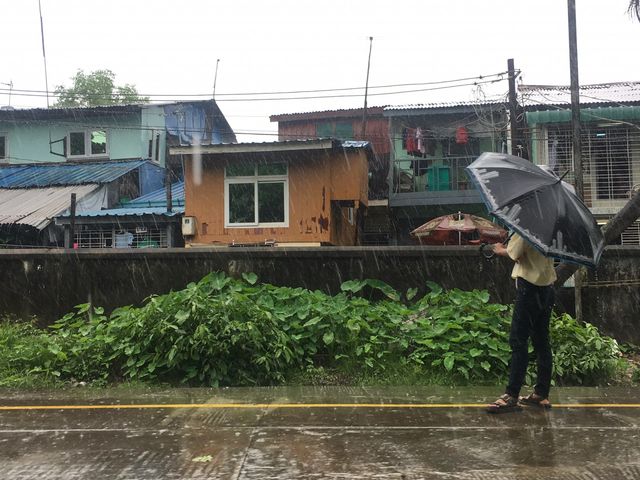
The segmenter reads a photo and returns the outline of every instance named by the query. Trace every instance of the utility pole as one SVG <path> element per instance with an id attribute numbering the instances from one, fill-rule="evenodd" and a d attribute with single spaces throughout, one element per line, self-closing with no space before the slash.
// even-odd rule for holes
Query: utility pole
<path id="1" fill-rule="evenodd" d="M 43 23 L 41 4 L 40 0 L 38 2 L 40 18 L 41 36 L 42 49 L 44 66 L 45 82 L 46 96 L 47 104 L 47 108 L 50 108 L 49 101 L 48 78 L 47 67 L 46 55 L 45 48 L 45 41 Z"/>
<path id="2" fill-rule="evenodd" d="M 570 59 L 570 81 L 571 103 L 571 114 L 573 154 L 575 180 L 574 184 L 576 192 L 580 199 L 584 198 L 583 172 L 582 165 L 581 131 L 580 118 L 579 89 L 576 16 L 575 0 L 567 0 L 568 10 L 569 49 Z M 580 322 L 583 320 L 582 297 L 582 288 L 585 270 L 584 268 L 579 268 L 574 275 L 574 295 L 576 320 Z"/>
<path id="3" fill-rule="evenodd" d="M 367 122 L 367 106 L 368 88 L 370 67 L 371 59 L 372 43 L 373 37 L 369 37 L 370 42 L 370 46 L 368 58 L 367 73 L 366 78 L 365 91 L 364 102 L 363 115 L 361 135 L 361 139 L 365 141 Z"/>
<path id="4" fill-rule="evenodd" d="M 508 77 L 509 99 L 509 113 L 510 121 L 511 143 L 511 155 L 517 155 L 518 138 L 517 115 L 517 97 L 515 85 L 515 76 L 514 59 L 508 59 Z"/>
<path id="5" fill-rule="evenodd" d="M 213 96 L 212 97 L 214 101 L 215 99 L 216 86 L 217 82 L 218 68 L 220 60 L 221 59 L 217 59 L 216 64 L 215 72 L 214 77 L 213 92 Z"/>
<path id="6" fill-rule="evenodd" d="M 575 189 L 580 198 L 583 199 L 584 193 L 582 159 L 581 136 L 579 90 L 578 59 L 577 47 L 576 18 L 575 0 L 568 0 L 569 49 L 570 57 L 570 81 L 571 103 L 571 118 L 573 137 L 573 154 L 575 178 Z"/>
<path id="7" fill-rule="evenodd" d="M 71 193 L 70 202 L 70 212 L 69 235 L 69 243 L 65 247 L 73 249 L 75 242 L 75 231 L 76 209 L 76 193 Z"/>

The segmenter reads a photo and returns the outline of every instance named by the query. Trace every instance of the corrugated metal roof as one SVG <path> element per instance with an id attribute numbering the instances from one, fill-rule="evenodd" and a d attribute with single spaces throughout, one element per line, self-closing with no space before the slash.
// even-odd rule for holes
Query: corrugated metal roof
<path id="1" fill-rule="evenodd" d="M 358 119 L 361 119 L 363 115 L 363 108 L 357 108 L 353 109 L 341 109 L 320 111 L 304 112 L 281 114 L 272 115 L 269 117 L 271 122 L 297 121 L 300 120 L 321 120 L 333 118 L 349 118 L 354 117 Z M 383 112 L 386 106 L 379 106 L 375 107 L 367 107 L 367 115 L 381 115 Z"/>
<path id="2" fill-rule="evenodd" d="M 147 160 L 131 160 L 125 161 L 74 163 L 68 163 L 15 165 L 0 167 L 0 188 L 33 188 L 72 185 L 93 184 L 102 184 L 109 183 L 148 162 Z"/>
<path id="3" fill-rule="evenodd" d="M 388 106 L 383 109 L 385 113 L 389 112 L 400 111 L 423 110 L 440 109 L 462 107 L 473 107 L 486 106 L 501 105 L 505 104 L 505 99 L 501 98 L 501 99 L 478 101 L 454 101 L 444 102 L 424 103 Z"/>
<path id="4" fill-rule="evenodd" d="M 166 188 L 161 188 L 125 203 L 122 208 L 160 207 L 166 206 Z M 184 181 L 173 183 L 171 188 L 172 196 L 172 202 L 174 206 L 184 206 L 185 193 L 184 186 Z"/>
<path id="5" fill-rule="evenodd" d="M 45 188 L 17 189 L 0 189 L 0 224 L 16 224 L 29 225 L 40 230 L 44 229 L 54 218 L 69 208 L 71 193 L 75 193 L 79 200 L 102 186 L 94 184 L 86 184 L 88 185 Z"/>
<path id="6" fill-rule="evenodd" d="M 580 104 L 585 105 L 619 106 L 624 105 L 640 105 L 640 82 L 620 82 L 616 83 L 585 85 L 579 87 Z M 544 107 L 548 106 L 571 105 L 571 95 L 570 86 L 522 85 L 518 85 L 518 94 L 520 103 L 529 109 L 538 106 Z"/>
<path id="7" fill-rule="evenodd" d="M 229 143 L 205 145 L 194 145 L 170 147 L 170 155 L 183 154 L 187 155 L 202 154 L 237 154 L 252 153 L 275 152 L 286 152 L 340 148 L 365 148 L 370 147 L 369 141 L 359 142 L 349 141 L 345 142 L 331 138 L 318 138 L 314 139 L 301 139 L 270 142 L 259 142 Z M 354 143 L 361 143 L 361 145 L 354 145 Z"/>
<path id="8" fill-rule="evenodd" d="M 116 217 L 137 216 L 154 215 L 171 217 L 184 214 L 184 181 L 177 182 L 172 185 L 172 211 L 167 213 L 166 206 L 166 192 L 164 188 L 159 189 L 125 203 L 122 207 L 118 208 L 89 211 L 82 212 L 76 215 L 77 218 L 82 218 L 105 217 L 112 216 Z M 69 219 L 68 212 L 58 217 L 60 219 Z M 67 224 L 67 221 L 62 222 Z"/>
<path id="9" fill-rule="evenodd" d="M 343 141 L 341 145 L 344 148 L 366 148 L 370 146 L 370 142 L 366 141 Z"/>
<path id="10" fill-rule="evenodd" d="M 130 207 L 109 209 L 84 212 L 76 216 L 77 218 L 88 217 L 104 217 L 113 216 L 117 217 L 134 216 L 154 215 L 171 217 L 184 214 L 184 209 L 183 205 L 178 207 L 174 207 L 171 212 L 167 212 L 166 207 Z M 63 215 L 59 217 L 63 218 L 69 218 L 68 214 Z"/>
<path id="11" fill-rule="evenodd" d="M 144 108 L 157 106 L 161 107 L 174 105 L 178 107 L 184 105 L 211 104 L 214 100 L 209 99 L 207 100 L 190 100 L 175 102 L 167 102 L 161 101 L 157 102 L 124 104 L 82 107 L 54 108 L 4 108 L 0 109 L 0 121 L 4 120 L 9 121 L 20 119 L 32 119 L 36 120 L 68 117 L 78 119 L 95 116 L 137 113 L 141 112 Z"/>
<path id="12" fill-rule="evenodd" d="M 141 104 L 129 104 L 125 105 L 118 105 L 64 108 L 38 108 L 16 109 L 0 109 L 0 121 L 12 121 L 22 119 L 42 120 L 47 119 L 71 118 L 80 120 L 84 118 L 106 115 L 119 115 L 124 114 L 139 113 L 144 106 Z"/>

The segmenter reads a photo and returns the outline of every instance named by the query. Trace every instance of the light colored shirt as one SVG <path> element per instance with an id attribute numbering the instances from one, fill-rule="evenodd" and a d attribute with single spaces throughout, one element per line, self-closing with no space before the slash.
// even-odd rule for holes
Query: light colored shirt
<path id="1" fill-rule="evenodd" d="M 510 240 L 507 246 L 507 252 L 510 258 L 515 261 L 511 276 L 515 279 L 519 277 L 537 286 L 547 286 L 553 284 L 557 278 L 554 267 L 553 260 L 543 255 L 520 236 L 515 234 Z"/>

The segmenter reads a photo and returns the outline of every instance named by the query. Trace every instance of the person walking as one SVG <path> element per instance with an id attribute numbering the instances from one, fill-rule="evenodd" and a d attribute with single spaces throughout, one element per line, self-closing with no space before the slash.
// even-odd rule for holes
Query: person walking
<path id="1" fill-rule="evenodd" d="M 493 253 L 510 258 L 515 262 L 511 275 L 515 280 L 517 293 L 512 317 L 509 341 L 511 349 L 511 359 L 508 384 L 503 395 L 487 406 L 488 413 L 504 413 L 521 409 L 521 405 L 551 408 L 551 404 L 548 399 L 551 384 L 552 368 L 552 354 L 549 337 L 549 327 L 551 314 L 555 298 L 555 294 L 553 285 L 557 278 L 552 259 L 544 256 L 518 234 L 514 234 L 507 244 L 493 244 Z M 536 357 L 537 369 L 537 380 L 532 393 L 525 397 L 519 397 L 529 363 L 528 343 L 530 337 Z"/>

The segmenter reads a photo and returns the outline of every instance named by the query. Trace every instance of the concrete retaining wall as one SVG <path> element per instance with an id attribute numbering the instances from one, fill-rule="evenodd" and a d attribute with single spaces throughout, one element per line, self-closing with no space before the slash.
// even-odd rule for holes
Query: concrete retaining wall
<path id="1" fill-rule="evenodd" d="M 448 288 L 487 289 L 495 302 L 512 303 L 514 296 L 513 282 L 510 278 L 511 262 L 504 258 L 484 259 L 475 247 L 333 247 L 311 248 L 264 248 L 166 249 L 133 251 L 101 250 L 86 251 L 0 250 L 0 314 L 11 313 L 22 316 L 35 315 L 47 324 L 71 310 L 74 305 L 90 301 L 109 310 L 121 305 L 138 304 L 148 296 L 181 289 L 189 282 L 198 280 L 211 271 L 224 271 L 232 275 L 239 275 L 243 272 L 255 272 L 263 282 L 336 292 L 343 281 L 359 278 L 375 278 L 383 280 L 402 292 L 411 287 L 417 287 L 424 291 L 427 279 Z M 640 248 L 608 247 L 598 271 L 590 273 L 584 296 L 585 319 L 603 328 L 605 332 L 623 341 L 633 341 L 640 344 L 639 318 L 640 290 L 637 280 L 640 276 Z M 559 309 L 572 311 L 572 289 L 563 289 L 559 298 Z"/>

